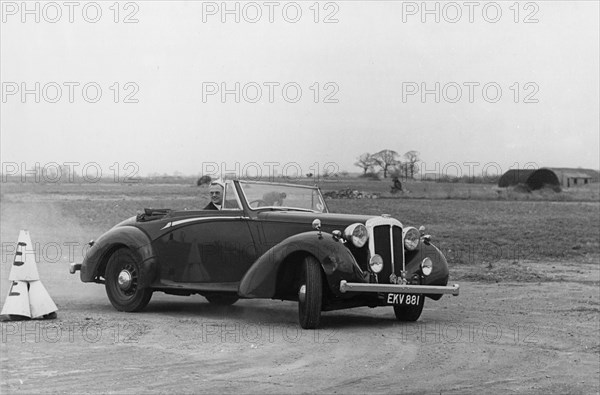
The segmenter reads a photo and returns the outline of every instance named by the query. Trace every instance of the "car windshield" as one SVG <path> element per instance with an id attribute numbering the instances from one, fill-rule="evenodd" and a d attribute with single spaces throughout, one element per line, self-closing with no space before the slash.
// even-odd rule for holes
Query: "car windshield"
<path id="1" fill-rule="evenodd" d="M 266 207 L 280 209 L 288 209 L 318 212 L 326 212 L 326 207 L 320 193 L 317 188 L 284 184 L 277 184 L 253 182 L 239 182 L 249 207 L 253 209 Z"/>

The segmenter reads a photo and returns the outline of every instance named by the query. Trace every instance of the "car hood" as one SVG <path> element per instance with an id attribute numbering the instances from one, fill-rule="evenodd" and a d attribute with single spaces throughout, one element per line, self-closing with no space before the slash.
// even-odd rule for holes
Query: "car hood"
<path id="1" fill-rule="evenodd" d="M 291 211 L 270 211 L 268 212 L 262 212 L 258 214 L 258 219 L 277 222 L 290 222 L 311 224 L 314 219 L 320 219 L 323 225 L 336 226 L 343 226 L 358 222 L 363 223 L 363 224 L 369 219 L 375 216 L 344 214 L 320 213 L 297 212 Z"/>

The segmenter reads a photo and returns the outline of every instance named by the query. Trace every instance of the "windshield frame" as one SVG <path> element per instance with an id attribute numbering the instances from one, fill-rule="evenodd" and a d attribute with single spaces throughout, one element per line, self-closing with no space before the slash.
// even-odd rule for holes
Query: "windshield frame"
<path id="1" fill-rule="evenodd" d="M 245 205 L 249 210 L 254 212 L 267 210 L 274 211 L 297 211 L 315 213 L 329 213 L 328 207 L 319 187 L 315 185 L 314 186 L 298 184 L 284 183 L 261 181 L 236 180 L 240 188 L 241 194 L 245 203 Z M 254 208 L 250 206 L 250 202 L 248 201 L 248 197 L 244 188 L 244 184 L 278 186 L 294 188 L 300 188 L 313 190 L 318 196 L 323 206 L 323 210 L 321 211 L 298 207 L 284 206 L 263 206 Z"/>
<path id="2" fill-rule="evenodd" d="M 221 207 L 221 211 L 239 211 L 243 210 L 243 206 L 238 193 L 235 186 L 233 182 L 229 181 L 225 181 L 223 191 L 223 199 Z M 227 196 L 228 189 L 227 186 L 231 186 L 232 191 L 238 206 L 237 208 L 225 208 L 225 203 Z"/>

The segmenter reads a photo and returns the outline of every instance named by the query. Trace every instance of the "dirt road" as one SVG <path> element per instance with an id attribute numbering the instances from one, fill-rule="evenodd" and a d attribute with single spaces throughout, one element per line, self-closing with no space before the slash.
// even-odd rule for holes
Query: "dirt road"
<path id="1" fill-rule="evenodd" d="M 493 284 L 461 283 L 462 295 L 428 303 L 420 321 L 409 324 L 396 322 L 391 308 L 361 308 L 324 314 L 321 330 L 309 331 L 298 329 L 295 304 L 286 302 L 244 300 L 231 307 L 220 308 L 210 305 L 200 296 L 179 297 L 156 294 L 146 311 L 136 314 L 118 313 L 110 305 L 100 285 L 83 290 L 77 278 L 63 275 L 59 284 L 53 283 L 53 296 L 60 309 L 57 321 L 2 322 L 2 393 L 132 393 L 136 392 L 279 393 L 317 392 L 322 393 L 383 393 L 414 392 L 457 393 L 472 392 L 597 393 L 599 389 L 598 302 L 596 285 L 575 283 Z"/>

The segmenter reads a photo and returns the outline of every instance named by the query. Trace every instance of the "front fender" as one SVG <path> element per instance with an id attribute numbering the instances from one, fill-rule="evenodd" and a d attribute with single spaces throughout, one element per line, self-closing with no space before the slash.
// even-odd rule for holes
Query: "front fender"
<path id="1" fill-rule="evenodd" d="M 141 271 L 140 276 L 140 281 L 142 286 L 148 286 L 152 281 L 156 272 L 156 260 L 151 246 L 149 237 L 141 229 L 131 226 L 119 226 L 113 228 L 98 238 L 93 245 L 87 252 L 81 267 L 80 276 L 82 282 L 98 282 L 98 277 L 104 275 L 104 270 L 107 262 L 113 252 L 117 249 L 122 247 L 126 247 L 132 250 L 138 257 Z"/>
<path id="2" fill-rule="evenodd" d="M 422 243 L 418 250 L 412 253 L 408 253 L 406 265 L 407 273 L 407 278 L 411 278 L 414 273 L 421 273 L 421 261 L 427 257 L 431 259 L 433 263 L 433 269 L 431 275 L 422 277 L 422 285 L 427 285 L 446 286 L 449 278 L 449 270 L 447 260 L 441 251 L 432 244 L 426 244 Z M 426 295 L 436 300 L 442 298 L 441 294 L 435 295 Z"/>
<path id="3" fill-rule="evenodd" d="M 241 280 L 239 287 L 239 295 L 248 298 L 274 298 L 276 291 L 278 274 L 283 262 L 292 254 L 301 253 L 313 255 L 320 263 L 324 271 L 327 283 L 331 291 L 337 295 L 341 294 L 338 287 L 342 278 L 348 281 L 364 278 L 363 273 L 350 251 L 341 243 L 335 240 L 331 234 L 323 232 L 319 236 L 319 232 L 311 231 L 289 237 L 267 251 L 254 263 Z"/>

